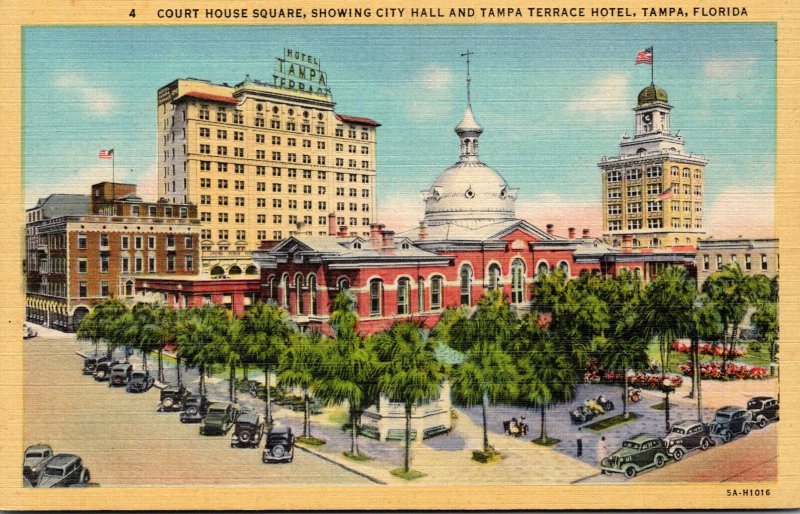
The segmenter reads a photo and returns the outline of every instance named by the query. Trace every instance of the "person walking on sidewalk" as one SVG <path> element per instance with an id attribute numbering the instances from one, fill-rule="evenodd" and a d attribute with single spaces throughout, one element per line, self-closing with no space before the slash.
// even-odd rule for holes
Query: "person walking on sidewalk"
<path id="1" fill-rule="evenodd" d="M 577 457 L 581 459 L 583 452 L 583 444 L 581 431 L 581 427 L 578 427 L 577 448 Z"/>
<path id="2" fill-rule="evenodd" d="M 608 455 L 608 451 L 606 439 L 603 435 L 598 442 L 597 447 L 597 456 L 598 462 L 602 463 L 602 462 Z"/>

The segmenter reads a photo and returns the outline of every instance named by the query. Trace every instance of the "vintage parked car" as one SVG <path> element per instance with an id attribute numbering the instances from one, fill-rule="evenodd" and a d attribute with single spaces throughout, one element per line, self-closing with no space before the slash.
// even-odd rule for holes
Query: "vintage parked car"
<path id="1" fill-rule="evenodd" d="M 715 417 L 711 424 L 710 431 L 711 436 L 726 443 L 738 435 L 746 435 L 750 432 L 752 419 L 749 411 L 741 407 L 727 406 L 716 411 Z"/>
<path id="2" fill-rule="evenodd" d="M 747 410 L 750 412 L 752 421 L 760 428 L 764 428 L 770 421 L 779 421 L 779 404 L 777 400 L 771 397 L 763 396 L 759 396 L 750 399 L 747 404 Z"/>
<path id="3" fill-rule="evenodd" d="M 197 395 L 189 395 L 184 399 L 179 418 L 182 423 L 193 423 L 200 422 L 206 416 L 210 403 L 206 397 Z"/>
<path id="4" fill-rule="evenodd" d="M 104 356 L 95 356 L 93 357 L 88 357 L 84 359 L 83 370 L 83 375 L 94 375 L 95 370 L 98 364 L 109 361 L 108 357 Z"/>
<path id="5" fill-rule="evenodd" d="M 181 410 L 185 399 L 190 395 L 189 391 L 182 385 L 168 385 L 160 390 L 160 402 L 157 409 L 159 411 L 170 411 Z"/>
<path id="6" fill-rule="evenodd" d="M 33 338 L 37 336 L 37 333 L 33 328 L 26 324 L 23 324 L 23 339 L 28 339 Z"/>
<path id="7" fill-rule="evenodd" d="M 642 471 L 653 467 L 662 468 L 668 459 L 667 450 L 661 437 L 647 434 L 640 434 L 623 442 L 622 448 L 613 453 L 610 457 L 603 459 L 601 463 L 601 473 L 623 473 L 627 478 L 631 478 Z"/>
<path id="8" fill-rule="evenodd" d="M 247 447 L 254 448 L 259 446 L 265 431 L 265 421 L 263 415 L 252 413 L 242 413 L 236 420 L 234 431 L 231 437 L 231 447 Z"/>
<path id="9" fill-rule="evenodd" d="M 706 450 L 711 446 L 712 442 L 706 426 L 702 423 L 697 421 L 681 421 L 672 425 L 671 431 L 663 438 L 668 454 L 677 461 L 680 461 L 686 453 L 698 449 Z"/>
<path id="10" fill-rule="evenodd" d="M 145 392 L 153 386 L 155 382 L 155 378 L 151 376 L 148 370 L 137 370 L 132 372 L 131 376 L 126 386 L 126 392 L 138 393 Z"/>
<path id="11" fill-rule="evenodd" d="M 80 457 L 70 454 L 58 454 L 51 459 L 46 465 L 43 473 L 36 486 L 40 488 L 65 487 L 80 486 L 90 481 L 90 472 L 84 465 Z"/>
<path id="12" fill-rule="evenodd" d="M 44 444 L 37 444 L 28 447 L 25 451 L 23 465 L 23 478 L 25 487 L 35 487 L 41 477 L 47 464 L 53 457 L 53 452 L 51 446 Z"/>
<path id="13" fill-rule="evenodd" d="M 101 361 L 96 364 L 93 374 L 95 381 L 105 381 L 110 379 L 111 369 L 115 366 L 122 363 L 118 361 L 112 361 L 104 360 L 106 361 Z"/>
<path id="14" fill-rule="evenodd" d="M 208 407 L 208 411 L 199 430 L 201 435 L 225 435 L 230 429 L 236 421 L 241 412 L 240 406 L 227 402 L 215 402 Z"/>
<path id="15" fill-rule="evenodd" d="M 111 369 L 110 380 L 109 386 L 121 386 L 127 384 L 131 377 L 133 369 L 131 364 L 126 363 L 115 364 Z"/>
<path id="16" fill-rule="evenodd" d="M 277 461 L 281 461 L 292 462 L 294 450 L 294 437 L 290 427 L 277 427 L 269 430 L 266 437 L 266 442 L 261 459 L 265 463 Z"/>

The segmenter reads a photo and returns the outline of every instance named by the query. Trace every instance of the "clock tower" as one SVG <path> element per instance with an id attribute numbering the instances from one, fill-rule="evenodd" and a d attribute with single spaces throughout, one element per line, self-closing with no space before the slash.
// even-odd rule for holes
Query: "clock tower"
<path id="1" fill-rule="evenodd" d="M 635 128 L 633 137 L 622 135 L 618 156 L 604 157 L 598 165 L 602 173 L 603 195 L 603 220 L 606 240 L 612 245 L 667 250 L 677 247 L 692 247 L 703 234 L 703 178 L 704 168 L 708 161 L 702 156 L 685 152 L 683 136 L 670 132 L 670 114 L 672 107 L 668 102 L 667 91 L 652 84 L 640 91 L 634 110 Z"/>

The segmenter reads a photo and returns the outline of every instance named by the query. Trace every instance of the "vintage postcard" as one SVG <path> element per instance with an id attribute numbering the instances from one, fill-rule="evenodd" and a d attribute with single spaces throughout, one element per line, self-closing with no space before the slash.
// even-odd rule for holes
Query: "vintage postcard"
<path id="1" fill-rule="evenodd" d="M 0 302 L 6 327 L 0 352 L 0 507 L 11 509 L 301 509 L 514 509 L 783 508 L 800 506 L 795 427 L 798 421 L 797 192 L 798 8 L 782 2 L 694 3 L 494 2 L 197 2 L 52 0 L 33 5 L 15 1 L 3 6 L 2 85 L 9 106 L 3 117 L 3 263 L 12 276 Z"/>

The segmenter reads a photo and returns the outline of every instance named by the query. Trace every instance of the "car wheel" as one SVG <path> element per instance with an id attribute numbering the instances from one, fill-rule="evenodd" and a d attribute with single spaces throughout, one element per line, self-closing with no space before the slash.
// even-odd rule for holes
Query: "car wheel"
<path id="1" fill-rule="evenodd" d="M 628 466 L 630 467 L 625 468 L 624 473 L 625 477 L 628 478 L 633 478 L 637 473 L 636 468 L 632 466 Z"/>
<path id="2" fill-rule="evenodd" d="M 666 462 L 666 458 L 662 455 L 661 454 L 657 454 L 654 461 L 657 468 L 662 468 Z"/>
<path id="3" fill-rule="evenodd" d="M 85 469 L 81 476 L 80 483 L 88 483 L 90 480 L 90 473 L 88 469 Z"/>
<path id="4" fill-rule="evenodd" d="M 684 451 L 680 448 L 676 448 L 678 449 L 675 449 L 672 455 L 675 460 L 675 461 L 679 461 L 683 458 L 684 454 Z"/>
<path id="5" fill-rule="evenodd" d="M 186 409 L 186 413 L 189 415 L 193 415 L 197 414 L 197 408 L 195 407 L 191 407 L 191 406 Z"/>
<path id="6" fill-rule="evenodd" d="M 761 417 L 758 421 L 758 424 L 759 428 L 763 429 L 767 424 L 767 420 L 765 417 Z"/>
<path id="7" fill-rule="evenodd" d="M 162 404 L 163 408 L 168 409 L 172 408 L 174 404 L 174 399 L 170 397 L 168 397 L 163 400 Z"/>
<path id="8" fill-rule="evenodd" d="M 282 458 L 285 454 L 285 450 L 283 446 L 281 445 L 276 445 L 272 450 L 272 455 L 277 458 Z"/>
<path id="9" fill-rule="evenodd" d="M 96 378 L 99 379 L 104 379 L 106 375 L 105 371 L 98 371 L 96 374 Z"/>
<path id="10" fill-rule="evenodd" d="M 239 434 L 239 438 L 243 443 L 247 443 L 250 442 L 252 436 L 250 432 L 246 431 L 244 431 Z"/>
<path id="11" fill-rule="evenodd" d="M 726 431 L 725 433 L 724 431 L 723 438 L 724 442 L 727 443 L 731 441 L 732 439 L 732 434 L 730 431 Z"/>
<path id="12" fill-rule="evenodd" d="M 703 438 L 700 446 L 703 451 L 707 450 L 710 446 L 710 442 L 707 438 Z"/>
<path id="13" fill-rule="evenodd" d="M 742 428 L 743 434 L 746 435 L 751 431 L 751 427 L 750 424 L 746 423 L 745 423 Z"/>

